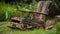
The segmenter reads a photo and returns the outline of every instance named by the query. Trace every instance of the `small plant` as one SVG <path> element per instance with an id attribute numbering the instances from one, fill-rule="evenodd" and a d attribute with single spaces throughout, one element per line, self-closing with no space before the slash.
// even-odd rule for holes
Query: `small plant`
<path id="1" fill-rule="evenodd" d="M 59 21 L 56 25 L 56 30 L 57 28 L 56 34 L 60 34 L 60 23 Z"/>

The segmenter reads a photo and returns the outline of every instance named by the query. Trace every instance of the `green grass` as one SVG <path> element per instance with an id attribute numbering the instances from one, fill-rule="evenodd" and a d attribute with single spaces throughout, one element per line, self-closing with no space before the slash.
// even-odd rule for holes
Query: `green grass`
<path id="1" fill-rule="evenodd" d="M 52 29 L 53 30 L 41 30 L 41 29 L 29 30 L 24 31 L 13 29 L 6 27 L 9 26 L 10 26 L 10 22 L 0 22 L 0 34 L 55 34 L 56 32 L 56 31 Z"/>

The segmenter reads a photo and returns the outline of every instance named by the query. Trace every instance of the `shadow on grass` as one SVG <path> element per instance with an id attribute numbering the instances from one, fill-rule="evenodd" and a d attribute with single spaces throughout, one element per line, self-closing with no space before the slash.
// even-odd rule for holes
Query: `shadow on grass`
<path id="1" fill-rule="evenodd" d="M 28 30 L 33 31 L 34 29 L 35 28 L 30 28 L 23 30 L 17 27 L 13 27 L 9 26 L 8 27 L 14 30 L 26 31 Z"/>

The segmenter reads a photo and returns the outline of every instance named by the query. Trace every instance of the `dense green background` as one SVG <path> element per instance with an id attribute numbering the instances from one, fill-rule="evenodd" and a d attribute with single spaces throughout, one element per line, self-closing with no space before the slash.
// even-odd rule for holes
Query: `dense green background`
<path id="1" fill-rule="evenodd" d="M 38 1 L 45 1 L 43 0 L 32 0 L 34 1 L 30 0 L 14 0 L 16 1 L 10 0 L 3 0 L 5 1 L 0 0 L 0 21 L 5 20 L 7 20 L 6 17 L 6 11 L 8 14 L 8 21 L 12 16 L 15 16 L 15 12 L 17 8 L 23 10 L 34 10 L 36 5 L 37 5 Z M 52 2 L 50 7 L 49 8 L 49 14 L 48 12 L 49 16 L 55 17 L 53 16 L 60 14 L 59 7 L 60 9 L 60 5 L 58 0 L 51 0 Z M 20 13 L 19 15 L 21 15 Z"/>

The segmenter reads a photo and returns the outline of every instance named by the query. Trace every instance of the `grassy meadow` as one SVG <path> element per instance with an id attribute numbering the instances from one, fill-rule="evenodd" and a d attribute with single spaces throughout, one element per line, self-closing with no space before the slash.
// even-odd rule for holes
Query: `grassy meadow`
<path id="1" fill-rule="evenodd" d="M 56 34 L 56 30 L 53 29 L 49 30 L 43 30 L 39 29 L 29 30 L 23 31 L 15 29 L 12 29 L 7 26 L 10 26 L 11 25 L 10 22 L 0 22 L 0 34 Z"/>

